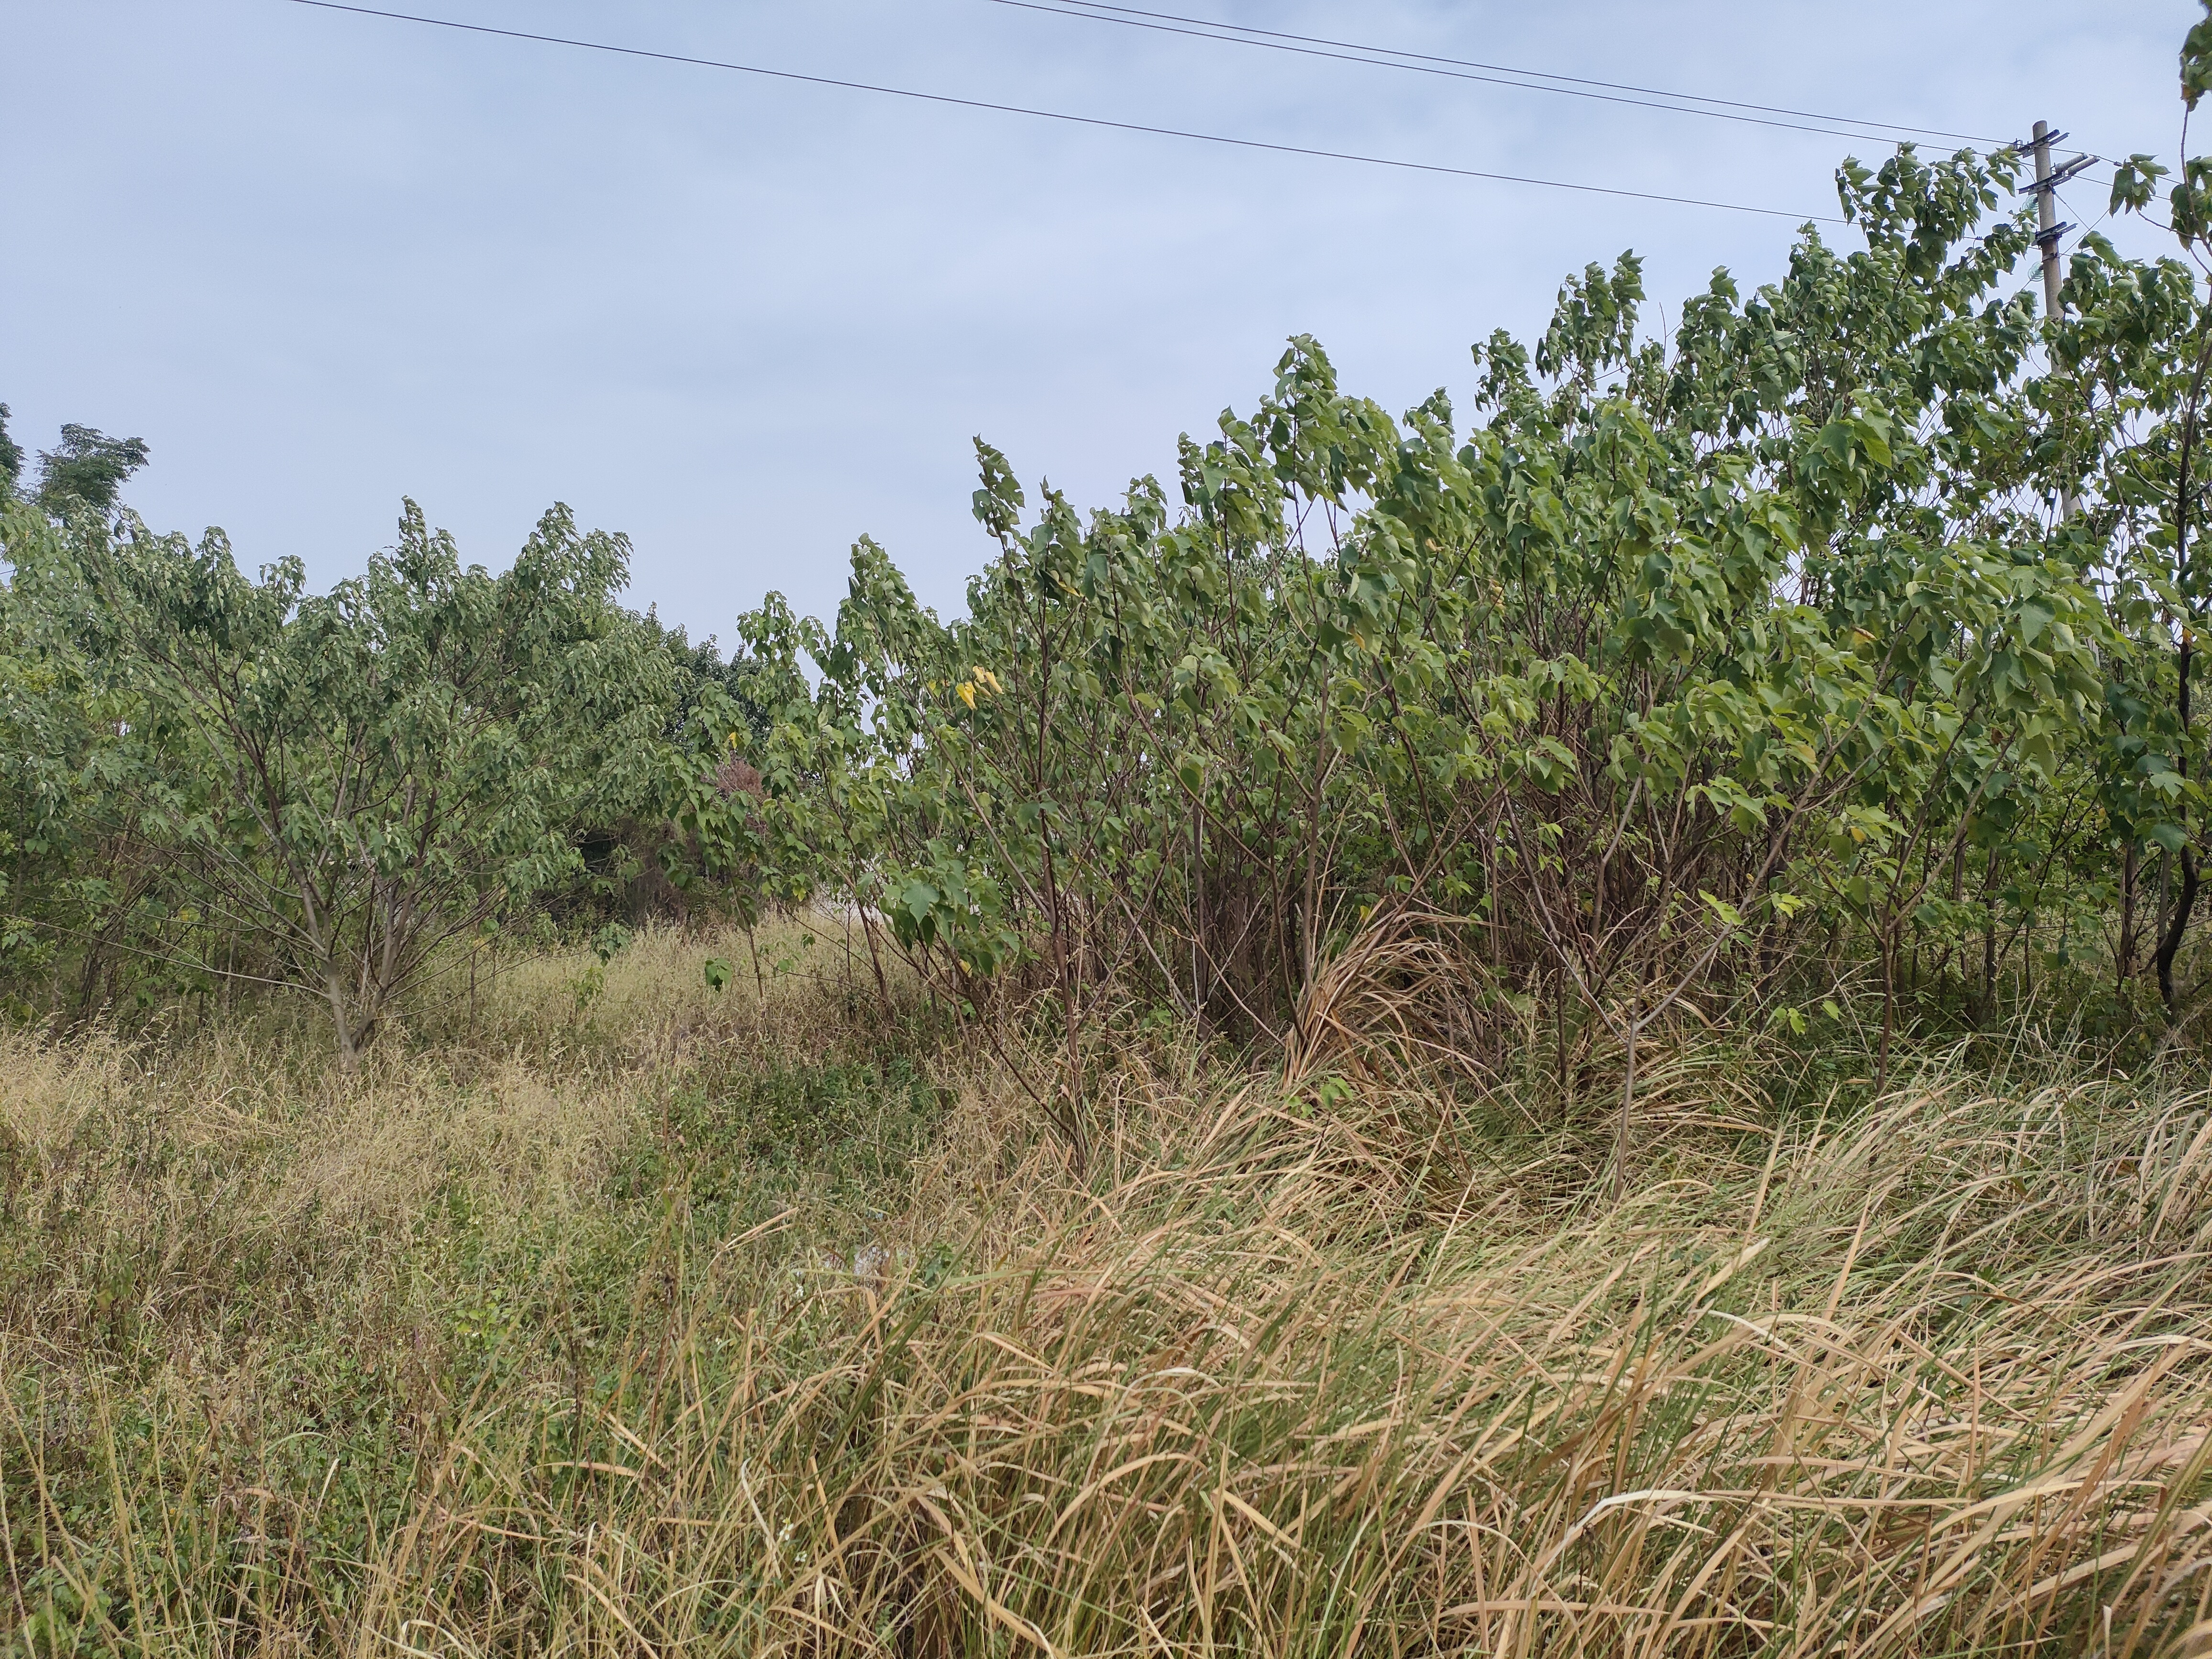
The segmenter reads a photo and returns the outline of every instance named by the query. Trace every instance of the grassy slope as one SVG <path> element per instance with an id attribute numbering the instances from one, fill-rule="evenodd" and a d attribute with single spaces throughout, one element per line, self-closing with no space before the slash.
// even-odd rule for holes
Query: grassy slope
<path id="1" fill-rule="evenodd" d="M 2014 1064 L 2003 1077 L 1934 1063 L 1872 1107 L 1747 1114 L 1741 1087 L 1679 1094 L 1624 1206 L 1597 1202 L 1584 1146 L 1460 1118 L 1439 1097 L 1330 1091 L 1326 1107 L 1134 1038 L 1101 1086 L 1097 1167 L 1079 1188 L 1029 1129 L 1019 1092 L 953 1054 L 906 1060 L 836 973 L 705 991 L 699 943 L 648 936 L 597 976 L 586 959 L 549 959 L 506 977 L 474 1014 L 341 1079 L 306 1037 L 243 1030 L 160 1047 L 0 1038 L 0 1620 L 14 1652 L 1603 1653 L 2187 1652 L 2212 1593 L 2209 1116 L 2197 1094 Z"/>

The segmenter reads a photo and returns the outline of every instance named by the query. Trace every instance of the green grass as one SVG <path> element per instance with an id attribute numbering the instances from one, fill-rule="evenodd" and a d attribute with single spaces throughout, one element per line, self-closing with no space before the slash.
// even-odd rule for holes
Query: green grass
<path id="1" fill-rule="evenodd" d="M 1776 1059 L 1710 1033 L 1656 1068 L 1627 1200 L 1605 1203 L 1608 1124 L 1374 1079 L 1284 1085 L 1148 1031 L 1102 1059 L 1091 1176 L 1074 1182 L 1018 1090 L 981 1057 L 887 1023 L 833 970 L 710 994 L 697 978 L 704 942 L 648 935 L 590 984 L 586 959 L 550 958 L 502 979 L 472 1017 L 431 1015 L 349 1078 L 279 1024 L 168 1042 L 0 1040 L 0 1614 L 10 1652 L 28 1654 L 2177 1654 L 2201 1650 L 2211 1586 L 2212 1115 L 2183 1078 L 2137 1082 L 2033 1051 L 1923 1057 L 1881 1101 L 1802 1097 Z"/>

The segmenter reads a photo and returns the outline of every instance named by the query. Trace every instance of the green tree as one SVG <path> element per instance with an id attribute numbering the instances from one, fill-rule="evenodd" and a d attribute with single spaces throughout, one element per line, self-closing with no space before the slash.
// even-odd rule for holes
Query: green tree
<path id="1" fill-rule="evenodd" d="M 577 867 L 576 826 L 635 811 L 654 787 L 678 686 L 657 631 L 614 603 L 627 578 L 629 544 L 617 535 L 579 532 L 565 507 L 550 511 L 507 573 L 462 566 L 452 541 L 408 503 L 397 546 L 325 596 L 307 595 L 297 560 L 281 561 L 253 581 L 240 573 L 219 532 L 194 544 L 126 522 L 119 535 L 80 521 L 60 544 L 91 602 L 77 619 L 105 694 L 132 708 L 115 763 L 131 828 L 170 861 L 190 939 L 208 969 L 224 943 L 243 939 L 264 952 L 269 975 L 324 1001 L 341 1052 L 350 1060 L 404 994 L 433 968 L 440 946 Z"/>
<path id="2" fill-rule="evenodd" d="M 7 404 L 0 402 L 0 505 L 15 498 L 21 473 L 24 453 L 20 444 L 11 438 L 6 428 L 10 412 Z"/>
<path id="3" fill-rule="evenodd" d="M 1244 1037 L 1312 1038 L 1328 957 L 1362 928 L 1398 927 L 1454 988 L 1450 1027 L 1404 1033 L 1410 1049 L 1502 1065 L 1547 1003 L 1560 1044 L 1613 1045 L 1626 1135 L 1643 1033 L 1688 998 L 1783 1013 L 1819 984 L 1818 940 L 1850 936 L 1873 962 L 1883 994 L 1883 1054 L 1922 944 L 1993 925 L 2000 893 L 2033 913 L 2029 817 L 2094 775 L 2106 677 L 2130 648 L 2107 624 L 2104 552 L 2049 508 L 2094 465 L 2079 419 L 2057 445 L 2033 411 L 2074 392 L 2039 357 L 2032 298 L 2003 289 L 2033 247 L 2027 210 L 1996 210 L 2018 157 L 1923 159 L 1908 148 L 1875 170 L 1847 164 L 1838 186 L 1866 246 L 1846 252 L 1806 232 L 1782 281 L 1747 298 L 1720 272 L 1668 341 L 1640 335 L 1641 269 L 1632 256 L 1571 279 L 1534 350 L 1501 335 L 1477 349 L 1485 422 L 1463 438 L 1442 394 L 1398 418 L 1342 391 L 1318 345 L 1295 340 L 1256 410 L 1182 448 L 1180 514 L 1149 478 L 1086 522 L 1049 488 L 1036 507 L 988 445 L 974 504 L 996 550 L 952 622 L 921 608 L 884 551 L 863 538 L 833 631 L 769 605 L 739 629 L 771 686 L 767 799 L 738 812 L 747 865 L 785 892 L 842 896 L 959 1006 L 1056 1026 L 1066 1054 L 1048 1109 L 1080 1152 L 1086 1033 L 1133 988 Z M 1977 902 L 1958 889 L 1966 853 L 1984 850 L 2001 875 Z"/>
<path id="4" fill-rule="evenodd" d="M 40 480 L 37 502 L 48 514 L 61 517 L 76 509 L 104 515 L 114 511 L 121 485 L 148 462 L 150 452 L 143 438 L 112 438 L 93 428 L 65 422 L 61 429 L 61 442 L 55 450 L 40 452 Z"/>

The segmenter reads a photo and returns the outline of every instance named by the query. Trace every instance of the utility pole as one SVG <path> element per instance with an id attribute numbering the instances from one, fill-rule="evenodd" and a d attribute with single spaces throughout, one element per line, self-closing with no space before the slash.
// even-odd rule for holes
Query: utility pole
<path id="1" fill-rule="evenodd" d="M 2036 240 L 2040 249 L 2047 316 L 2055 318 L 2059 313 L 2062 277 L 2059 266 L 2057 246 L 2064 228 L 2057 220 L 2056 185 L 2051 163 L 2052 143 L 2062 141 L 2067 135 L 2051 133 L 2047 121 L 2037 120 L 2033 130 L 2033 152 L 2036 174 L 2034 188 L 2037 196 L 2039 229 Z"/>
<path id="2" fill-rule="evenodd" d="M 2061 273 L 2057 245 L 2064 233 L 2074 228 L 2057 220 L 2056 190 L 2087 166 L 2091 158 L 2081 157 L 2054 172 L 2051 161 L 2051 148 L 2068 136 L 2051 131 L 2048 122 L 2039 120 L 2034 123 L 2031 142 L 2036 176 L 2032 188 L 2037 196 L 2039 230 L 2035 240 L 2040 250 L 2046 317 L 2056 319 L 2061 313 Z M 2060 522 L 2072 519 L 2076 509 L 2076 498 L 2070 484 L 2062 487 Z"/>

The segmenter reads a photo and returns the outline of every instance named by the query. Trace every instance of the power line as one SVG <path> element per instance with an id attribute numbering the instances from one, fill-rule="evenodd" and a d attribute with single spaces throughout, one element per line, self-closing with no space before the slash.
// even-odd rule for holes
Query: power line
<path id="1" fill-rule="evenodd" d="M 1245 34 L 1376 54 L 1425 63 L 1565 82 L 1573 86 L 1595 88 L 1802 118 L 1999 146 L 2004 142 L 1984 136 L 1713 97 L 1434 55 L 1348 41 L 1261 29 L 1253 27 L 1105 3 L 1105 0 L 1064 0 L 1068 16 L 1105 12 L 1194 25 Z M 1532 85 L 1535 90 L 1563 90 Z"/>
<path id="2" fill-rule="evenodd" d="M 1839 217 L 1616 187 L 1557 180 L 1246 138 L 983 100 L 595 41 L 508 29 L 326 0 L 290 0 L 291 3 L 478 34 L 589 50 L 628 57 L 742 73 L 800 83 L 871 93 L 957 107 L 989 111 L 1115 131 L 1178 138 L 1231 147 L 1495 182 L 1510 183 L 1638 200 L 1825 223 L 1844 223 Z"/>
<path id="3" fill-rule="evenodd" d="M 1955 140 L 1982 146 L 1988 151 L 2013 150 L 2026 157 L 2029 143 L 1940 129 L 1806 111 L 1416 52 L 1391 47 L 1262 29 L 1251 26 L 1106 3 L 1106 0 L 992 0 L 995 3 L 1079 20 L 1120 24 L 1234 45 L 1255 46 L 1347 62 L 1620 104 L 1884 144 L 1901 142 L 1884 133 Z M 1820 126 L 1734 112 L 1756 110 L 1771 115 L 1844 123 L 1844 126 Z M 1662 102 L 1579 89 L 1586 87 L 1681 101 Z M 2101 162 L 2103 156 L 2078 157 L 2076 165 Z M 2098 184 L 2110 185 L 2109 176 L 2084 175 Z M 1456 73 L 1462 70 L 1496 71 L 1492 74 Z M 1694 107 L 1695 103 L 1721 106 L 1710 109 Z M 1556 86 L 1540 84 L 1546 80 L 1569 83 Z"/>
<path id="4" fill-rule="evenodd" d="M 1898 142 L 1867 128 L 1996 146 L 2002 141 L 1934 129 L 1759 105 L 1408 52 L 1356 42 L 1289 33 L 1174 14 L 1095 3 L 1095 0 L 994 0 L 994 3 L 1076 20 L 1108 23 L 1203 40 L 1488 84 L 1884 144 Z M 1812 125 L 1807 122 L 1838 122 L 1846 126 Z M 1694 103 L 1723 106 L 1717 108 L 1693 107 Z"/>

